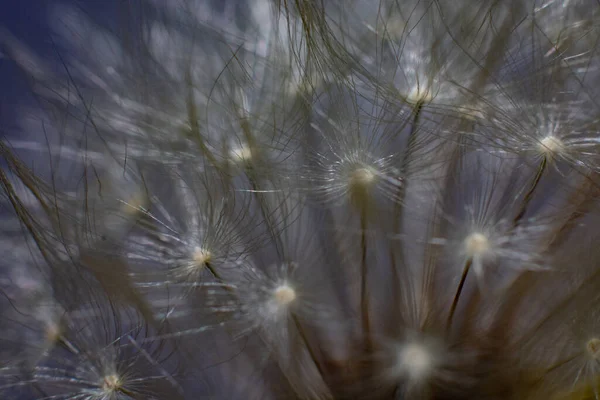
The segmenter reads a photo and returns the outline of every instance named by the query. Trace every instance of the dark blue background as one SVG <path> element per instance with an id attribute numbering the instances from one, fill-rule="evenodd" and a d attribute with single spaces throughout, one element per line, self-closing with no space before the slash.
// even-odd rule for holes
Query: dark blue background
<path id="1" fill-rule="evenodd" d="M 119 8 L 139 5 L 139 0 L 0 0 L 0 28 L 8 31 L 41 58 L 56 59 L 56 50 L 52 43 L 49 12 L 52 6 L 58 4 L 71 4 L 82 8 L 94 19 L 104 24 L 111 25 L 117 21 Z M 5 136 L 13 137 L 19 134 L 16 130 L 16 110 L 22 105 L 34 105 L 35 101 L 28 84 L 27 77 L 10 59 L 0 58 L 0 137 Z"/>

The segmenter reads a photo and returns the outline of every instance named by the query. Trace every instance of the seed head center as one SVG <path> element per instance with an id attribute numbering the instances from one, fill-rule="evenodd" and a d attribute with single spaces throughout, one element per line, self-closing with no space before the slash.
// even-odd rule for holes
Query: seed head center
<path id="1" fill-rule="evenodd" d="M 414 379 L 422 378 L 428 374 L 432 364 L 432 359 L 430 354 L 424 346 L 417 344 L 410 344 L 403 348 L 400 355 L 400 363 L 403 369 Z"/>
<path id="2" fill-rule="evenodd" d="M 211 261 L 211 256 L 212 258 L 211 252 L 207 250 L 200 247 L 196 247 L 192 255 L 192 258 L 196 267 L 201 267 L 205 265 Z"/>
<path id="3" fill-rule="evenodd" d="M 489 240 L 484 234 L 480 233 L 473 233 L 468 236 L 465 240 L 464 244 L 467 255 L 471 257 L 477 255 L 481 255 L 485 253 L 489 250 L 490 246 Z"/>
<path id="4" fill-rule="evenodd" d="M 245 145 L 240 145 L 242 146 L 232 148 L 229 153 L 230 159 L 235 163 L 242 163 L 249 162 L 252 158 L 253 155 L 250 147 Z"/>
<path id="5" fill-rule="evenodd" d="M 353 171 L 350 177 L 350 182 L 353 187 L 366 187 L 370 185 L 375 181 L 377 177 L 375 173 L 368 168 L 362 167 Z"/>
<path id="6" fill-rule="evenodd" d="M 103 386 L 103 390 L 108 392 L 112 392 L 118 390 L 121 384 L 119 377 L 115 374 L 111 374 L 104 377 Z"/>
<path id="7" fill-rule="evenodd" d="M 593 338 L 588 341 L 586 345 L 586 349 L 591 356 L 595 359 L 600 359 L 600 339 L 598 338 Z"/>
<path id="8" fill-rule="evenodd" d="M 563 149 L 563 144 L 561 140 L 554 136 L 549 135 L 540 141 L 540 146 L 542 153 L 550 155 L 555 154 L 559 152 Z"/>
<path id="9" fill-rule="evenodd" d="M 296 293 L 294 289 L 287 285 L 282 285 L 275 289 L 274 293 L 274 297 L 277 303 L 282 306 L 286 306 L 293 302 L 296 298 Z"/>

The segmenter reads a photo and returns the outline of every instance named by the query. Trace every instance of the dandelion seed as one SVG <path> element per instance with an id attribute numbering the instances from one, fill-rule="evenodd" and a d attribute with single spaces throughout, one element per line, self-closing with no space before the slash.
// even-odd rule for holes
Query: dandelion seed
<path id="1" fill-rule="evenodd" d="M 408 376 L 409 381 L 414 382 L 421 382 L 427 379 L 431 374 L 431 372 L 435 365 L 434 359 L 427 348 L 420 344 L 411 343 L 402 347 L 399 352 L 397 370 L 400 374 Z"/>
<path id="2" fill-rule="evenodd" d="M 350 186 L 356 190 L 366 189 L 373 184 L 374 184 L 377 178 L 376 174 L 368 168 L 358 168 L 351 173 L 350 182 Z"/>
<path id="3" fill-rule="evenodd" d="M 403 146 L 401 135 L 394 129 L 401 129 L 396 125 L 385 122 L 387 110 L 382 105 L 375 103 L 360 105 L 382 115 L 374 116 L 362 110 L 357 111 L 352 104 L 355 94 L 347 94 L 343 90 L 340 96 L 349 96 L 341 101 L 331 105 L 333 118 L 318 109 L 316 112 L 320 123 L 311 125 L 316 135 L 314 154 L 310 154 L 302 172 L 302 180 L 317 199 L 331 205 L 352 204 L 362 210 L 370 202 L 372 207 L 383 206 L 387 202 L 397 200 L 404 183 L 403 173 L 407 174 L 411 171 L 402 171 L 403 159 L 410 150 Z M 395 112 L 390 112 L 389 118 L 393 120 Z M 361 98 L 355 100 L 364 102 Z"/>
<path id="4" fill-rule="evenodd" d="M 542 154 L 546 154 L 547 158 L 553 158 L 557 154 L 563 151 L 563 143 L 557 137 L 553 136 L 547 136 L 540 141 L 540 149 Z"/>
<path id="5" fill-rule="evenodd" d="M 107 392 L 107 396 L 119 390 L 121 386 L 121 382 L 119 377 L 115 374 L 112 374 L 105 376 L 103 380 L 103 389 Z"/>
<path id="6" fill-rule="evenodd" d="M 485 235 L 481 233 L 476 232 L 469 235 L 464 241 L 465 245 L 465 252 L 468 257 L 481 257 L 485 255 L 490 249 L 490 243 L 488 239 Z"/>
<path id="7" fill-rule="evenodd" d="M 253 155 L 253 153 L 250 147 L 244 145 L 232 148 L 229 152 L 230 158 L 235 164 L 242 164 L 251 162 Z"/>
<path id="8" fill-rule="evenodd" d="M 212 255 L 210 251 L 202 248 L 200 247 L 195 247 L 192 257 L 195 263 L 195 267 L 200 268 L 204 266 L 211 261 Z"/>
<path id="9" fill-rule="evenodd" d="M 274 297 L 279 306 L 285 307 L 291 304 L 296 298 L 296 292 L 291 287 L 286 284 L 283 284 L 275 289 L 274 293 Z"/>

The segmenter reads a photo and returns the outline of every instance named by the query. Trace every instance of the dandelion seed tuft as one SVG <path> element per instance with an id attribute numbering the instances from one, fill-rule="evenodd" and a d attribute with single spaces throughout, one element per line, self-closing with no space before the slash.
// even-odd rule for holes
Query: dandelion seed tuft
<path id="1" fill-rule="evenodd" d="M 396 368 L 404 375 L 408 376 L 409 380 L 416 382 L 422 381 L 429 377 L 434 365 L 434 359 L 431 353 L 424 345 L 416 343 L 409 343 L 400 350 L 398 357 L 398 363 Z"/>
<path id="2" fill-rule="evenodd" d="M 490 249 L 491 245 L 489 240 L 487 236 L 478 232 L 470 234 L 464 241 L 465 254 L 469 257 L 480 257 L 485 255 Z"/>
<path id="3" fill-rule="evenodd" d="M 193 250 L 192 258 L 194 262 L 194 267 L 201 268 L 207 264 L 211 261 L 212 255 L 210 251 L 206 249 L 199 247 L 195 247 L 194 252 Z"/>
<path id="4" fill-rule="evenodd" d="M 111 374 L 104 377 L 102 387 L 105 392 L 111 393 L 115 392 L 119 390 L 121 386 L 121 381 L 118 375 L 116 374 Z"/>
<path id="5" fill-rule="evenodd" d="M 371 169 L 363 167 L 354 170 L 351 174 L 350 179 L 350 183 L 351 187 L 358 189 L 362 189 L 366 188 L 376 182 L 377 176 Z"/>
<path id="6" fill-rule="evenodd" d="M 559 153 L 564 150 L 564 144 L 560 139 L 553 135 L 549 135 L 540 141 L 540 152 L 548 158 L 553 158 Z"/>
<path id="7" fill-rule="evenodd" d="M 242 164 L 251 162 L 253 155 L 253 151 L 249 146 L 245 145 L 241 145 L 234 147 L 229 150 L 229 158 L 233 164 Z"/>
<path id="8" fill-rule="evenodd" d="M 274 289 L 273 296 L 276 302 L 279 306 L 284 307 L 288 306 L 295 301 L 296 297 L 296 292 L 293 288 L 286 284 L 284 284 Z"/>

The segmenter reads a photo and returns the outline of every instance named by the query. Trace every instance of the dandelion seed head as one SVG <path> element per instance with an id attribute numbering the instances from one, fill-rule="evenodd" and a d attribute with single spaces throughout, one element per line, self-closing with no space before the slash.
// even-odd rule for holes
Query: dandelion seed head
<path id="1" fill-rule="evenodd" d="M 407 368 L 413 375 L 418 376 L 422 376 L 426 374 L 429 370 L 432 362 L 430 355 L 422 346 L 414 344 L 410 344 L 404 349 L 401 354 L 401 363 L 407 366 Z"/>
<path id="2" fill-rule="evenodd" d="M 296 294 L 295 290 L 286 284 L 282 284 L 275 289 L 273 293 L 273 297 L 276 302 L 278 306 L 283 307 L 289 306 L 293 302 L 294 302 L 296 298 Z"/>
<path id="3" fill-rule="evenodd" d="M 549 135 L 544 138 L 540 141 L 539 149 L 546 157 L 551 158 L 564 150 L 564 144 L 560 139 L 553 135 Z"/>
<path id="4" fill-rule="evenodd" d="M 263 323 L 268 324 L 274 323 L 278 321 L 282 321 L 289 311 L 291 306 L 298 300 L 298 295 L 295 289 L 286 282 L 282 282 L 268 289 L 264 294 L 260 303 L 259 312 L 259 317 Z"/>
<path id="5" fill-rule="evenodd" d="M 434 98 L 434 94 L 430 88 L 422 85 L 416 84 L 409 92 L 407 96 L 407 101 L 414 104 L 421 103 L 428 103 L 432 102 Z"/>
<path id="6" fill-rule="evenodd" d="M 328 164 L 320 161 L 322 173 L 314 177 L 322 184 L 317 188 L 326 196 L 328 201 L 339 202 L 350 200 L 359 204 L 368 199 L 372 199 L 379 194 L 385 197 L 392 197 L 397 192 L 397 188 L 401 183 L 399 179 L 395 178 L 398 172 L 394 169 L 392 156 L 379 158 L 363 150 L 350 150 L 345 154 L 335 156 L 339 158 Z"/>
<path id="7" fill-rule="evenodd" d="M 106 392 L 111 393 L 116 391 L 120 388 L 122 383 L 120 377 L 116 374 L 109 374 L 104 377 L 102 385 L 102 389 Z"/>
<path id="8" fill-rule="evenodd" d="M 366 190 L 370 187 L 375 183 L 377 179 L 377 173 L 370 168 L 366 167 L 359 167 L 350 172 L 349 181 L 349 186 L 351 190 L 357 191 Z"/>
<path id="9" fill-rule="evenodd" d="M 410 381 L 417 382 L 425 380 L 430 376 L 435 364 L 433 355 L 430 350 L 424 344 L 418 343 L 408 343 L 400 349 L 397 355 L 397 361 L 395 369 L 399 375 L 407 376 Z"/>
<path id="10" fill-rule="evenodd" d="M 0 141 L 0 215 L 16 213 L 31 266 L 40 267 L 42 279 L 19 273 L 22 259 L 4 259 L 0 266 L 0 286 L 10 288 L 1 304 L 10 312 L 1 322 L 0 340 L 11 359 L 1 362 L 0 398 L 16 398 L 17 392 L 54 399 L 187 398 L 213 394 L 226 398 L 545 398 L 520 393 L 547 380 L 552 391 L 573 375 L 597 385 L 600 338 L 596 325 L 588 329 L 586 304 L 596 309 L 598 282 L 579 284 L 596 272 L 576 257 L 587 252 L 596 260 L 593 232 L 578 232 L 595 226 L 600 171 L 597 94 L 585 86 L 598 79 L 597 12 L 589 13 L 584 0 L 543 0 L 541 5 L 524 2 L 400 2 L 297 2 L 188 0 L 177 2 L 150 1 L 153 5 L 131 32 L 104 28 L 103 17 L 58 9 L 58 65 L 52 66 L 0 32 L 0 58 L 12 58 L 27 74 L 46 117 L 24 119 L 19 129 L 39 133 L 40 143 Z M 37 172 L 12 157 L 11 146 L 20 151 L 49 151 L 54 171 Z M 564 264 L 574 275 L 524 272 L 558 269 Z M 216 393 L 218 384 L 234 379 L 224 393 Z M 570 246 L 582 236 L 590 239 L 584 247 Z M 80 169 L 63 175 L 72 162 Z M 178 367 L 175 377 L 164 368 Z"/>
<path id="11" fill-rule="evenodd" d="M 469 257 L 481 256 L 484 255 L 490 251 L 491 245 L 490 241 L 486 235 L 479 232 L 475 232 L 466 237 L 464 241 L 465 254 Z"/>
<path id="12" fill-rule="evenodd" d="M 229 159 L 235 164 L 241 164 L 250 162 L 252 160 L 253 154 L 252 150 L 249 146 L 245 145 L 240 145 L 230 149 L 229 154 Z"/>
<path id="13" fill-rule="evenodd" d="M 211 261 L 212 255 L 210 251 L 204 248 L 200 247 L 195 247 L 192 256 L 193 263 L 194 261 L 193 267 L 197 268 L 201 268 Z"/>

